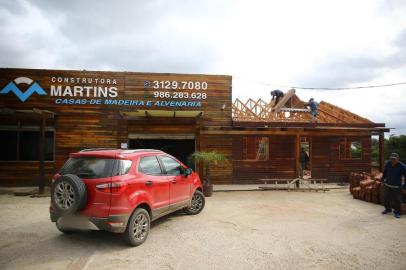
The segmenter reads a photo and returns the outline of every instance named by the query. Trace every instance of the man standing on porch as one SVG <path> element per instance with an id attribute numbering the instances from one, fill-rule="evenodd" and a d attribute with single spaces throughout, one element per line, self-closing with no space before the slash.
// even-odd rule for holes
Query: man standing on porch
<path id="1" fill-rule="evenodd" d="M 309 162 L 309 157 L 307 153 L 303 147 L 301 148 L 300 157 L 300 163 L 301 167 L 300 170 L 300 178 L 303 179 L 304 173 L 304 171 L 306 167 L 308 160 Z"/>
<path id="2" fill-rule="evenodd" d="M 400 212 L 402 200 L 402 176 L 406 177 L 406 169 L 405 164 L 399 161 L 399 155 L 396 153 L 392 153 L 390 156 L 390 161 L 387 162 L 385 166 L 382 178 L 385 186 L 384 195 L 384 203 L 385 209 L 382 214 L 392 213 L 392 206 L 394 210 L 394 215 L 396 218 L 400 218 L 401 212 Z M 404 189 L 406 187 L 406 183 L 403 186 Z"/>

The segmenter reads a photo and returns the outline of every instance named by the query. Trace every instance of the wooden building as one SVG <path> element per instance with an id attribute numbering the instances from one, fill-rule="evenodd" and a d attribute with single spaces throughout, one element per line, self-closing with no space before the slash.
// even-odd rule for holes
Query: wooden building
<path id="1" fill-rule="evenodd" d="M 371 167 L 371 135 L 379 135 L 383 146 L 383 133 L 388 131 L 384 124 L 375 123 L 326 102 L 320 102 L 317 123 L 311 122 L 311 117 L 303 102 L 294 94 L 284 100 L 278 109 L 272 104 L 262 100 L 242 102 L 238 100 L 232 103 L 232 76 L 209 75 L 153 73 L 18 69 L 0 69 L 0 186 L 37 185 L 39 176 L 40 134 L 44 134 L 46 140 L 44 154 L 46 161 L 44 165 L 47 179 L 59 169 L 70 153 L 86 148 L 160 148 L 187 163 L 187 157 L 194 151 L 215 151 L 225 154 L 229 162 L 211 168 L 212 179 L 215 184 L 253 183 L 262 178 L 295 178 L 299 172 L 298 158 L 300 147 L 305 147 L 310 156 L 310 168 L 312 177 L 327 178 L 331 181 L 346 180 L 350 171 L 369 171 Z"/>

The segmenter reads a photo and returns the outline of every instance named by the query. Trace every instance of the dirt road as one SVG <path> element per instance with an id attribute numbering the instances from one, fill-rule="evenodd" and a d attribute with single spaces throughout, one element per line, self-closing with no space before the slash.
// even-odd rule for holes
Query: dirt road
<path id="1" fill-rule="evenodd" d="M 212 198 L 208 198 L 205 210 L 199 216 L 186 216 L 178 213 L 154 222 L 148 239 L 141 247 L 131 248 L 124 245 L 119 235 L 96 231 L 76 233 L 72 235 L 62 235 L 50 221 L 48 215 L 48 198 L 15 197 L 6 195 L 0 195 L 0 212 L 2 219 L 0 223 L 0 268 L 13 269 L 234 269 L 406 269 L 406 216 L 398 220 L 389 215 L 385 216 L 380 215 L 381 206 L 352 199 L 346 190 L 338 190 L 325 193 L 270 191 L 232 192 L 216 192 Z"/>

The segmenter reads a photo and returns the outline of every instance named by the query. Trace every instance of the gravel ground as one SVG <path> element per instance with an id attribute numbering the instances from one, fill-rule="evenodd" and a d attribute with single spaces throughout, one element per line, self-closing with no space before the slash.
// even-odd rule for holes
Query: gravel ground
<path id="1" fill-rule="evenodd" d="M 48 198 L 15 197 L 8 195 L 0 195 L 2 221 L 0 223 L 0 268 L 11 269 L 220 269 L 398 269 L 406 270 L 406 216 L 398 220 L 391 215 L 384 216 L 380 214 L 381 206 L 352 199 L 347 190 L 334 190 L 326 193 L 304 192 L 267 191 L 235 192 L 216 192 L 213 197 L 207 199 L 206 207 L 202 213 L 196 216 L 188 216 L 178 213 L 172 214 L 153 223 L 149 237 L 142 246 L 131 248 L 124 245 L 120 235 L 97 231 L 76 233 L 71 235 L 62 235 L 50 221 L 48 215 Z"/>

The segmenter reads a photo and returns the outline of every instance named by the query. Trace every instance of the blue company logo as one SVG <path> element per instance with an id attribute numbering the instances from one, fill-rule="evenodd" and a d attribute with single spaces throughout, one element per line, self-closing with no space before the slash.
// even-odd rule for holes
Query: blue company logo
<path id="1" fill-rule="evenodd" d="M 12 92 L 23 102 L 25 102 L 32 94 L 36 93 L 39 95 L 47 95 L 47 93 L 41 88 L 39 84 L 35 82 L 34 83 L 32 79 L 25 77 L 19 77 L 5 86 L 0 92 L 0 94 L 6 94 L 10 92 Z M 18 87 L 19 84 L 25 84 L 30 85 L 28 89 L 24 92 L 21 91 Z"/>

